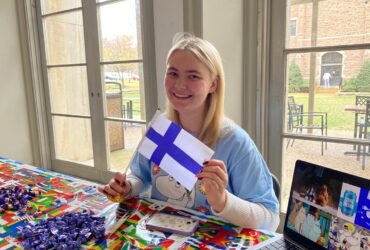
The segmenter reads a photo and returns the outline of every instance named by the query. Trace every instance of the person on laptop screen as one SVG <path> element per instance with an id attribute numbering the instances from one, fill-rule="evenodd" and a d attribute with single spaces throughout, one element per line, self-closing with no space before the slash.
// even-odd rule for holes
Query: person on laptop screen
<path id="1" fill-rule="evenodd" d="M 168 102 L 166 116 L 196 137 L 215 151 L 212 159 L 204 163 L 202 171 L 197 175 L 197 182 L 192 190 L 185 189 L 162 169 L 140 155 L 136 154 L 130 167 L 131 173 L 127 177 L 121 173 L 116 173 L 115 177 L 106 185 L 99 188 L 103 193 L 115 196 L 124 196 L 131 197 L 141 194 L 150 188 L 152 198 L 169 202 L 173 204 L 198 210 L 202 212 L 219 216 L 232 223 L 243 227 L 276 230 L 279 223 L 279 203 L 273 189 L 272 177 L 263 158 L 252 140 L 246 132 L 229 119 L 225 118 L 223 113 L 225 81 L 221 57 L 216 49 L 210 42 L 186 33 L 176 35 L 173 47 L 169 51 L 166 64 L 167 68 L 164 81 Z"/>

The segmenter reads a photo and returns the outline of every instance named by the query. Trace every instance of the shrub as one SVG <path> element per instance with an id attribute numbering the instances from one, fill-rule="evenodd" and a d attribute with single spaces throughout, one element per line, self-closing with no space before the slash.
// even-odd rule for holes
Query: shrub
<path id="1" fill-rule="evenodd" d="M 350 80 L 343 82 L 345 83 L 341 85 L 341 88 L 340 86 L 342 92 L 357 92 L 356 78 L 351 78 Z"/>
<path id="2" fill-rule="evenodd" d="M 309 91 L 309 81 L 307 80 L 303 80 L 302 84 L 301 84 L 299 92 L 306 93 L 310 92 Z"/>
<path id="3" fill-rule="evenodd" d="M 298 64 L 293 61 L 290 65 L 289 68 L 288 90 L 289 93 L 296 92 L 301 92 L 308 87 L 308 82 L 304 80 L 300 69 Z"/>
<path id="4" fill-rule="evenodd" d="M 370 61 L 368 60 L 366 60 L 362 66 L 360 71 L 356 78 L 357 80 L 357 85 L 360 86 L 368 86 L 370 83 Z"/>
<path id="5" fill-rule="evenodd" d="M 369 92 L 370 90 L 370 61 L 366 60 L 362 66 L 358 75 L 345 82 L 346 83 L 341 85 L 341 91 L 346 92 Z"/>

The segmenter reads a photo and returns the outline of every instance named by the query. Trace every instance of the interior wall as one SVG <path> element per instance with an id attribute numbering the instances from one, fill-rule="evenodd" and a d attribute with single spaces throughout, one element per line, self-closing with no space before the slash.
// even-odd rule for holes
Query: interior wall
<path id="1" fill-rule="evenodd" d="M 15 0 L 2 0 L 0 3 L 0 29 L 2 34 L 0 41 L 0 115 L 1 119 L 0 126 L 0 156 L 13 159 L 25 163 L 33 163 L 31 145 L 30 126 L 27 111 L 26 100 L 26 96 L 22 63 L 20 42 L 16 6 Z"/>
<path id="2" fill-rule="evenodd" d="M 184 31 L 183 16 L 183 0 L 157 0 L 153 2 L 154 14 L 155 43 L 156 63 L 157 71 L 156 69 L 157 79 L 158 101 L 159 106 L 163 112 L 166 106 L 166 97 L 164 87 L 164 76 L 166 68 L 166 64 L 165 63 L 168 52 L 172 45 L 172 39 L 175 33 Z"/>
<path id="3" fill-rule="evenodd" d="M 225 71 L 225 94 L 225 111 L 226 115 L 240 125 L 242 124 L 242 68 L 243 64 L 242 57 L 243 53 L 242 52 L 242 26 L 243 22 L 242 13 L 243 8 L 242 4 L 243 0 L 235 0 L 231 1 L 227 0 L 203 0 L 203 37 L 213 43 L 220 53 L 222 58 Z"/>

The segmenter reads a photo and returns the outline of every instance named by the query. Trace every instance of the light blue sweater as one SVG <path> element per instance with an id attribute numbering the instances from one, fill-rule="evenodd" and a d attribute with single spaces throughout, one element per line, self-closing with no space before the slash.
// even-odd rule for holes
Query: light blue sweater
<path id="1" fill-rule="evenodd" d="M 230 193 L 244 200 L 262 205 L 274 214 L 278 214 L 279 210 L 279 203 L 274 193 L 271 175 L 265 162 L 254 143 L 245 131 L 235 124 L 229 121 L 225 121 L 224 125 L 220 138 L 217 143 L 213 159 L 222 160 L 226 165 L 229 177 L 229 181 L 227 189 Z M 132 190 L 136 193 L 143 193 L 151 186 L 151 198 L 169 202 L 181 206 L 197 210 L 209 214 L 213 213 L 207 201 L 206 197 L 199 188 L 201 181 L 198 180 L 193 190 L 189 192 L 164 171 L 139 154 L 134 156 L 131 168 L 131 175 L 128 180 L 141 181 L 140 190 Z"/>

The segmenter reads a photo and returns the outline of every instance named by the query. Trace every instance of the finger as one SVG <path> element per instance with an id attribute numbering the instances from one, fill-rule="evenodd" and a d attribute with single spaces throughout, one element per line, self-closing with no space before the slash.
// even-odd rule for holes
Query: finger
<path id="1" fill-rule="evenodd" d="M 205 173 L 212 173 L 218 175 L 220 178 L 225 179 L 223 178 L 227 177 L 227 173 L 224 171 L 218 166 L 207 166 L 205 167 L 204 167 L 202 171 L 201 170 L 200 174 Z"/>
<path id="2" fill-rule="evenodd" d="M 123 186 L 118 182 L 114 179 L 112 179 L 109 183 L 109 189 L 105 188 L 105 191 L 111 191 L 110 194 L 115 195 L 121 195 L 125 193 L 125 187 Z M 116 193 L 117 194 L 112 194 L 112 191 Z"/>
<path id="3" fill-rule="evenodd" d="M 105 186 L 98 186 L 98 188 L 97 188 L 99 192 L 105 195 L 106 195 L 105 191 L 104 190 Z"/>
<path id="4" fill-rule="evenodd" d="M 225 188 L 227 184 L 227 182 L 218 175 L 212 172 L 204 172 L 201 174 L 199 174 L 198 178 L 200 178 L 204 181 L 205 180 L 211 180 L 215 182 L 218 187 L 216 188 Z"/>
<path id="5" fill-rule="evenodd" d="M 130 183 L 126 180 L 125 181 L 125 182 L 123 186 L 124 192 L 126 196 L 131 190 L 131 188 L 132 188 Z"/>
<path id="6" fill-rule="evenodd" d="M 226 186 L 228 182 L 228 177 L 227 173 L 222 170 L 219 166 L 213 166 L 207 165 L 209 166 L 204 167 L 202 171 L 196 176 L 201 179 L 207 177 L 217 180 L 218 179 L 220 179 L 222 183 Z"/>
<path id="7" fill-rule="evenodd" d="M 122 172 L 116 172 L 114 176 L 114 178 L 116 181 L 118 183 L 123 186 L 124 182 L 125 184 L 126 179 L 126 175 L 121 173 Z"/>
<path id="8" fill-rule="evenodd" d="M 117 192 L 116 192 L 110 188 L 108 184 L 107 185 L 101 186 L 98 187 L 98 191 L 103 194 L 107 196 L 108 195 L 117 195 Z"/>
<path id="9" fill-rule="evenodd" d="M 204 167 L 211 166 L 217 166 L 221 168 L 224 172 L 228 172 L 227 171 L 226 167 L 223 161 L 219 160 L 212 159 L 208 161 L 206 161 L 203 165 Z"/>
<path id="10" fill-rule="evenodd" d="M 108 194 L 106 195 L 117 196 L 122 196 L 122 192 L 120 192 L 113 188 L 109 185 L 105 185 L 104 189 L 104 193 Z"/>
<path id="11" fill-rule="evenodd" d="M 221 193 L 225 188 L 222 184 L 218 183 L 212 179 L 206 178 L 201 182 L 203 182 L 206 194 L 208 195 L 212 193 L 214 194 L 217 193 Z"/>
<path id="12" fill-rule="evenodd" d="M 211 160 L 205 163 L 203 168 L 202 171 L 216 171 L 220 176 L 224 176 L 227 177 L 227 169 L 223 161 L 215 160 Z"/>
<path id="13" fill-rule="evenodd" d="M 209 192 L 214 192 L 214 191 L 218 192 L 223 189 L 225 188 L 222 182 L 216 181 L 214 179 L 208 178 L 204 178 L 203 177 L 202 182 L 208 195 Z"/>

